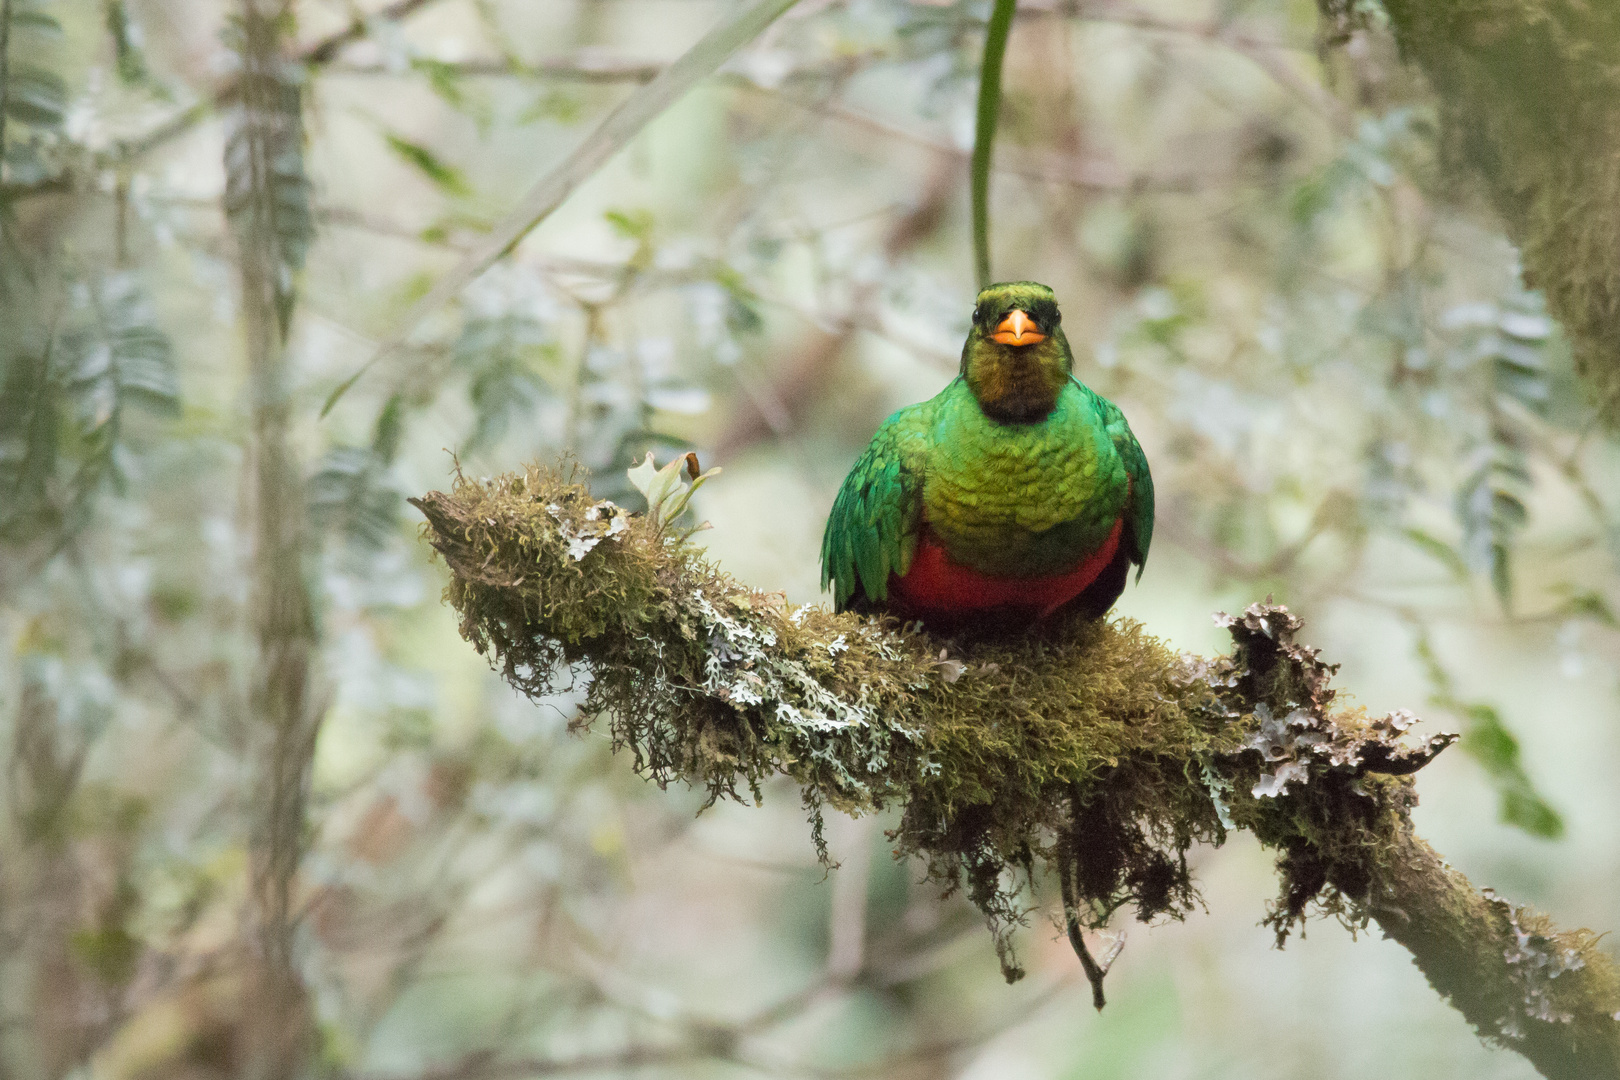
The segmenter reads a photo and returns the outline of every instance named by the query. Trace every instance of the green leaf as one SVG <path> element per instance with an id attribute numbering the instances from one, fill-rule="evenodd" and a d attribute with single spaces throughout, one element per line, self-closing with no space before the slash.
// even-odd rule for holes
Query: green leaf
<path id="1" fill-rule="evenodd" d="M 32 65 L 13 62 L 7 77 L 8 91 L 6 109 L 8 117 L 35 127 L 54 130 L 61 128 L 65 112 L 67 92 L 64 81 L 55 73 Z"/>
<path id="2" fill-rule="evenodd" d="M 1462 557 L 1452 546 L 1424 531 L 1413 527 L 1401 530 L 1403 535 L 1425 553 L 1439 562 L 1459 581 L 1466 582 L 1470 575 L 1468 566 Z"/>
<path id="3" fill-rule="evenodd" d="M 1546 838 L 1556 838 L 1562 835 L 1564 826 L 1560 815 L 1536 790 L 1522 763 L 1519 742 L 1507 727 L 1496 709 L 1488 704 L 1470 703 L 1458 709 L 1469 722 L 1460 741 L 1464 751 L 1480 763 L 1495 782 L 1499 793 L 1501 819 L 1534 835 Z"/>
<path id="4" fill-rule="evenodd" d="M 310 185 L 305 172 L 301 88 L 296 72 L 284 64 L 262 74 L 266 84 L 254 93 L 241 92 L 229 113 L 225 154 L 226 186 L 224 202 L 228 221 L 242 243 L 257 244 L 257 229 L 267 229 L 275 249 L 278 265 L 273 284 L 281 332 L 284 339 L 289 326 L 295 294 L 295 273 L 302 269 L 315 232 Z M 262 152 L 267 156 L 269 198 L 266 206 L 256 206 L 254 192 L 254 153 Z M 268 215 L 268 221 L 259 221 L 260 214 Z"/>
<path id="5" fill-rule="evenodd" d="M 0 373 L 0 532 L 13 538 L 51 528 L 70 532 L 85 520 L 90 498 L 105 482 L 121 489 L 126 465 L 137 448 L 126 439 L 126 420 L 133 411 L 172 417 L 180 412 L 180 384 L 169 341 L 157 323 L 152 304 L 132 274 L 111 274 L 81 284 L 73 311 L 42 355 L 19 351 L 4 357 Z"/>
<path id="6" fill-rule="evenodd" d="M 59 459 L 59 434 L 63 409 L 59 381 L 51 378 L 49 358 L 21 352 L 0 356 L 0 459 L 0 535 L 15 540 L 38 532 L 52 516 L 43 507 Z"/>
<path id="7" fill-rule="evenodd" d="M 116 987 L 123 986 L 134 976 L 143 948 L 142 943 L 122 925 L 113 925 L 94 929 L 75 930 L 69 937 L 69 946 L 74 956 L 97 975 L 106 984 Z"/>
<path id="8" fill-rule="evenodd" d="M 1438 660 L 1426 627 L 1419 623 L 1414 647 L 1433 690 L 1432 702 L 1466 720 L 1460 746 L 1482 766 L 1499 793 L 1501 819 L 1536 836 L 1555 838 L 1562 834 L 1563 824 L 1559 815 L 1536 790 L 1522 763 L 1520 745 L 1496 708 L 1486 703 L 1461 701 L 1455 696 L 1451 677 Z"/>
<path id="9" fill-rule="evenodd" d="M 124 0 L 107 0 L 105 21 L 107 29 L 113 39 L 117 69 L 121 80 L 127 84 L 139 84 L 147 81 L 148 73 L 144 52 L 141 46 L 142 33 L 139 26 L 132 18 Z"/>
<path id="10" fill-rule="evenodd" d="M 28 29 L 56 36 L 63 34 L 62 25 L 55 17 L 43 11 L 22 6 L 12 10 L 11 21 L 13 29 Z"/>
<path id="11" fill-rule="evenodd" d="M 628 479 L 647 501 L 649 516 L 657 523 L 662 524 L 667 518 L 667 512 L 679 497 L 684 487 L 680 479 L 680 472 L 683 462 L 677 457 L 662 468 L 656 467 L 652 453 L 648 453 L 643 462 L 627 470 Z"/>
<path id="12" fill-rule="evenodd" d="M 384 136 L 388 146 L 398 157 L 419 171 L 444 192 L 450 195 L 459 197 L 471 194 L 471 188 L 460 170 L 441 159 L 428 148 L 392 133 L 385 133 Z"/>
<path id="13" fill-rule="evenodd" d="M 1517 340 L 1504 334 L 1489 336 L 1482 345 L 1484 354 L 1491 364 L 1491 375 L 1494 392 L 1507 399 L 1515 401 L 1538 414 L 1545 414 L 1551 401 L 1551 384 L 1545 360 L 1545 340 Z M 1541 320 L 1539 316 L 1518 316 L 1506 312 L 1500 317 L 1503 324 L 1517 327 L 1521 333 L 1528 334 L 1532 328 L 1518 325 L 1514 320 Z"/>
<path id="14" fill-rule="evenodd" d="M 620 236 L 640 242 L 647 240 L 651 233 L 655 223 L 654 216 L 650 210 L 642 209 L 628 211 L 613 209 L 605 212 L 604 218 Z"/>
<path id="15" fill-rule="evenodd" d="M 695 453 L 677 457 L 661 468 L 656 467 L 652 453 L 648 453 L 644 461 L 626 471 L 631 484 L 647 499 L 649 516 L 660 530 L 679 518 L 685 511 L 693 494 L 710 478 L 722 472 L 719 467 L 697 474 L 697 459 Z M 683 469 L 691 480 L 689 484 L 682 480 Z"/>
<path id="16" fill-rule="evenodd" d="M 1513 586 L 1512 561 L 1517 537 L 1528 521 L 1529 513 L 1522 496 L 1532 483 L 1517 430 L 1502 416 L 1491 427 L 1490 441 L 1478 450 L 1485 458 L 1457 492 L 1456 511 L 1464 529 L 1463 558 L 1473 569 L 1487 572 L 1505 612 L 1511 608 Z"/>
<path id="17" fill-rule="evenodd" d="M 467 93 L 461 73 L 454 64 L 425 57 L 412 58 L 411 66 L 426 75 L 429 85 L 433 92 L 454 109 L 473 118 L 482 128 L 491 118 L 490 108 L 480 95 Z"/>
<path id="18" fill-rule="evenodd" d="M 371 449 L 374 455 L 384 464 L 391 464 L 396 457 L 403 431 L 404 413 L 404 401 L 401 395 L 395 394 L 388 400 L 379 416 L 375 427 Z"/>
<path id="19" fill-rule="evenodd" d="M 1510 548 L 1504 544 L 1492 544 L 1491 551 L 1490 577 L 1493 589 L 1505 613 L 1511 611 L 1513 590 L 1512 553 Z"/>
<path id="20" fill-rule="evenodd" d="M 560 90 L 553 89 L 543 93 L 517 116 L 516 124 L 525 125 L 541 120 L 550 120 L 565 125 L 571 125 L 583 118 L 584 112 L 583 104 L 577 95 Z"/>
<path id="21" fill-rule="evenodd" d="M 63 362 L 67 383 L 78 402 L 78 410 L 87 432 L 115 420 L 127 406 L 134 406 L 158 415 L 173 416 L 180 412 L 180 388 L 170 342 L 157 323 L 150 300 L 133 275 L 115 273 L 100 281 L 90 291 L 91 322 L 64 335 Z"/>
<path id="22" fill-rule="evenodd" d="M 1620 628 L 1620 620 L 1606 600 L 1596 592 L 1586 591 L 1571 596 L 1559 607 L 1559 613 L 1566 617 L 1584 617 L 1610 628 Z"/>
<path id="23" fill-rule="evenodd" d="M 1503 792 L 1500 812 L 1503 822 L 1516 826 L 1533 835 L 1548 839 L 1557 839 L 1563 835 L 1565 826 L 1560 814 L 1536 793 L 1528 788 L 1511 787 Z"/>
<path id="24" fill-rule="evenodd" d="M 1460 742 L 1465 751 L 1481 763 L 1493 775 L 1513 775 L 1519 771 L 1519 745 L 1517 740 L 1505 726 L 1495 708 L 1484 704 L 1472 704 L 1464 707 L 1464 714 L 1471 722 Z"/>
<path id="25" fill-rule="evenodd" d="M 374 449 L 339 445 L 327 452 L 307 485 L 306 498 L 311 521 L 318 528 L 337 533 L 358 547 L 373 550 L 382 547 L 395 531 L 403 501 L 399 493 L 384 483 L 387 463 Z"/>
<path id="26" fill-rule="evenodd" d="M 525 314 L 508 313 L 500 316 L 472 319 L 467 322 L 452 354 L 456 365 L 469 373 L 468 396 L 474 410 L 474 429 L 463 449 L 472 450 L 488 447 L 502 437 L 513 420 L 532 415 L 553 393 L 541 370 L 542 362 L 552 354 L 550 334 L 539 321 Z"/>

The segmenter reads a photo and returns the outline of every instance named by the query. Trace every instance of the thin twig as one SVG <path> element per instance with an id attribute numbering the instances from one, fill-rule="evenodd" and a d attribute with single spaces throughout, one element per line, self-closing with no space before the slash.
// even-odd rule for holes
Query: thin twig
<path id="1" fill-rule="evenodd" d="M 646 61 L 573 59 L 542 60 L 531 63 L 522 63 L 497 58 L 464 61 L 443 65 L 444 69 L 462 77 L 509 77 L 552 80 L 595 84 L 648 83 L 666 67 L 663 63 Z M 334 62 L 325 69 L 334 74 L 362 76 L 411 76 L 417 73 L 415 67 L 395 68 L 379 60 L 365 63 Z"/>
<path id="2" fill-rule="evenodd" d="M 1277 83 L 1303 100 L 1327 119 L 1342 134 L 1353 131 L 1353 117 L 1345 105 L 1320 85 L 1304 77 L 1281 53 L 1304 50 L 1308 47 L 1255 36 L 1241 31 L 1222 21 L 1195 22 L 1167 19 L 1125 3 L 1088 4 L 1069 1 L 1040 7 L 1040 0 L 1033 0 L 1033 6 L 1044 14 L 1049 12 L 1091 22 L 1107 22 L 1139 29 L 1188 36 L 1223 45 L 1246 57 Z"/>
<path id="3" fill-rule="evenodd" d="M 1586 443 L 1595 431 L 1601 427 L 1606 416 L 1610 414 L 1620 396 L 1620 383 L 1606 393 L 1577 433 L 1577 437 L 1564 463 L 1565 471 L 1575 468 L 1579 457 Z"/>
<path id="4" fill-rule="evenodd" d="M 656 1047 L 636 1047 L 620 1051 L 583 1055 L 565 1059 L 529 1058 L 493 1061 L 487 1053 L 474 1054 L 454 1065 L 408 1074 L 361 1074 L 353 1080 L 519 1080 L 534 1076 L 558 1076 L 592 1072 L 620 1071 L 660 1065 L 674 1065 L 699 1060 L 706 1055 L 688 1046 Z"/>
<path id="5" fill-rule="evenodd" d="M 1041 160 L 1030 160 L 1024 151 L 1015 157 L 991 161 L 992 173 L 1015 175 L 1038 181 L 1094 190 L 1116 192 L 1194 192 L 1210 182 L 1227 179 L 1219 175 L 1194 172 L 1158 175 L 1128 173 L 1111 163 L 1092 157 L 1049 156 Z M 887 139 L 896 139 L 966 161 L 971 160 L 971 152 L 944 140 L 911 130 L 846 105 L 831 103 L 811 103 L 789 93 L 767 90 L 743 79 L 736 84 L 746 89 L 768 94 L 841 123 L 868 130 Z"/>
<path id="6" fill-rule="evenodd" d="M 236 82 L 232 80 L 219 86 L 207 97 L 177 111 L 146 134 L 114 144 L 106 156 L 112 160 L 126 162 L 145 156 L 191 131 L 212 115 L 221 102 L 230 100 L 239 91 Z M 437 0 L 400 0 L 365 20 L 354 20 L 341 31 L 312 43 L 295 56 L 296 61 L 312 67 L 326 65 L 344 46 L 364 37 L 369 23 L 378 20 L 399 21 Z M 3 110 L 0 110 L 0 128 L 3 128 Z M 3 0 L 8 7 L 11 0 Z"/>
<path id="7" fill-rule="evenodd" d="M 1071 856 L 1060 866 L 1058 875 L 1067 937 L 1080 962 L 1092 992 L 1092 1004 L 1099 1013 L 1105 1008 L 1104 979 L 1107 969 L 1097 963 L 1084 942 L 1079 916 L 1082 901 L 1074 877 L 1076 864 Z"/>
<path id="8" fill-rule="evenodd" d="M 729 460 L 745 447 L 770 434 L 780 439 L 796 425 L 797 418 L 818 399 L 817 391 L 829 385 L 828 373 L 840 358 L 852 334 L 883 323 L 873 290 L 862 290 L 845 316 L 826 329 L 816 328 L 811 337 L 792 358 L 777 365 L 772 383 L 762 383 L 739 368 L 739 380 L 752 408 L 735 409 L 729 423 L 714 444 L 714 452 L 721 461 Z M 895 221 L 882 242 L 884 263 L 891 266 L 936 231 L 960 176 L 955 167 L 936 167 L 918 204 Z"/>
<path id="9" fill-rule="evenodd" d="M 9 106 L 9 41 L 12 17 L 12 0 L 0 0 L 0 179 L 4 178 L 5 148 L 5 132 L 7 113 Z"/>
<path id="10" fill-rule="evenodd" d="M 714 28 L 655 78 L 632 94 L 557 167 L 537 182 L 510 213 L 494 226 L 489 236 L 438 281 L 432 289 L 408 311 L 396 333 L 373 356 L 329 395 L 320 414 L 326 416 L 341 396 L 378 361 L 407 340 L 420 324 L 508 251 L 559 206 L 578 186 L 593 175 L 642 129 L 791 7 L 797 0 L 757 0 L 750 7 Z"/>
<path id="11" fill-rule="evenodd" d="M 1105 1008 L 1104 979 L 1106 972 L 1092 956 L 1084 942 L 1077 915 L 1071 913 L 1066 918 L 1066 926 L 1068 939 L 1079 959 L 1092 991 L 1092 1002 L 1095 1009 L 1100 1012 Z"/>
<path id="12" fill-rule="evenodd" d="M 1114 24 L 1127 27 L 1219 41 L 1227 45 L 1295 51 L 1310 51 L 1314 46 L 1307 42 L 1291 43 L 1285 40 L 1259 36 L 1243 32 L 1220 20 L 1196 21 L 1169 19 L 1129 4 L 1113 3 L 1098 4 L 1069 2 L 1054 4 L 1045 3 L 1041 0 L 1023 0 L 1029 14 L 1052 14 L 1071 18 L 1084 22 Z"/>
<path id="13" fill-rule="evenodd" d="M 296 54 L 296 60 L 310 64 L 323 64 L 333 59 L 342 48 L 366 36 L 370 22 L 378 20 L 396 22 L 404 19 L 437 0 L 398 0 L 366 18 L 355 18 L 343 29 L 307 46 Z"/>

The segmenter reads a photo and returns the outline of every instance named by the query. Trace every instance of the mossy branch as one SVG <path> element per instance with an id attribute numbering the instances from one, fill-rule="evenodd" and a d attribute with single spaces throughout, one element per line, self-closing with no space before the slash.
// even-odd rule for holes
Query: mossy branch
<path id="1" fill-rule="evenodd" d="M 1281 942 L 1312 908 L 1359 927 L 1375 920 L 1486 1038 L 1524 1054 L 1548 1077 L 1620 1077 L 1620 975 L 1589 932 L 1557 933 L 1540 917 L 1472 888 L 1413 834 L 1409 813 L 1417 798 L 1410 776 L 1452 742 L 1451 735 L 1413 742 L 1407 713 L 1378 718 L 1333 706 L 1332 667 L 1294 638 L 1302 623 L 1279 605 L 1254 605 L 1227 624 L 1236 646 L 1230 656 L 1208 660 L 1177 654 L 1129 620 L 1072 622 L 1021 638 L 974 642 L 939 639 L 913 626 L 793 604 L 728 579 L 663 522 L 594 499 L 578 477 L 537 467 L 411 500 L 426 516 L 425 535 L 452 571 L 446 597 L 460 614 L 462 634 L 523 693 L 541 697 L 576 679 L 588 686 L 581 724 L 600 723 L 650 779 L 700 784 L 714 798 L 760 798 L 762 780 L 781 772 L 800 784 L 819 848 L 823 806 L 859 814 L 897 806 L 896 851 L 918 856 L 945 890 L 963 889 L 985 915 L 1008 979 L 1020 977 L 1010 933 L 1030 916 L 1029 895 L 1058 881 L 1072 941 L 1128 905 L 1141 920 L 1185 917 L 1199 902 L 1184 856 L 1194 842 L 1220 843 L 1232 828 L 1246 828 L 1279 854 L 1280 896 L 1266 918 Z"/>
<path id="2" fill-rule="evenodd" d="M 1403 54 L 1422 68 L 1441 98 L 1449 165 L 1482 177 L 1512 239 L 1521 249 L 1526 285 L 1542 290 L 1570 338 L 1579 369 L 1592 386 L 1610 423 L 1620 422 L 1620 5 L 1582 0 L 1384 0 Z M 1353 6 L 1346 0 L 1318 0 L 1329 17 L 1348 23 Z"/>

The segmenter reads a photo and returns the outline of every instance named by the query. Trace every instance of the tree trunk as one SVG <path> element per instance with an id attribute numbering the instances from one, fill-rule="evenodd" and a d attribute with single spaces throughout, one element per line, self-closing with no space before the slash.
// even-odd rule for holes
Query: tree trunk
<path id="1" fill-rule="evenodd" d="M 288 1080 L 302 1073 L 312 1042 L 312 1025 L 294 954 L 293 884 L 301 856 L 310 769 L 320 715 L 314 699 L 316 636 L 314 605 L 306 574 L 307 535 L 300 469 L 289 443 L 291 413 L 286 352 L 292 266 L 286 255 L 277 202 L 278 156 L 301 142 L 296 86 L 285 77 L 276 26 L 280 13 L 252 0 L 242 0 L 242 72 L 237 136 L 228 143 L 227 165 L 240 206 L 235 206 L 252 411 L 251 481 L 254 540 L 252 616 L 258 656 L 251 684 L 250 742 L 256 774 L 252 805 L 250 930 L 254 952 L 239 1032 L 243 1045 L 238 1059 L 247 1080 Z"/>

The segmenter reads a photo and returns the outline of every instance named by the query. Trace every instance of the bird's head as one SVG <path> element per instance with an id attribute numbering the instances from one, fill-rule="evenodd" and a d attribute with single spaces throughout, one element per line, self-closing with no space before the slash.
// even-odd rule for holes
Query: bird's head
<path id="1" fill-rule="evenodd" d="M 973 324 L 963 349 L 961 373 L 985 413 L 1004 422 L 1026 423 L 1040 420 L 1051 412 L 1072 371 L 1073 359 L 1060 325 L 1061 318 L 1053 290 L 1036 282 L 1014 282 L 990 285 L 978 294 L 973 314 Z"/>

